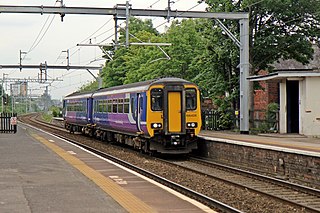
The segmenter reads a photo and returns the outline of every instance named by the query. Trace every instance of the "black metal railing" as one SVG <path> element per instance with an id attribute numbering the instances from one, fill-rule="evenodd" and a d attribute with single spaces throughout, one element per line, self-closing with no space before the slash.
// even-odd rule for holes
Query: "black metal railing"
<path id="1" fill-rule="evenodd" d="M 240 128 L 239 113 L 238 111 L 234 111 L 230 110 L 224 111 L 215 110 L 202 110 L 202 129 L 207 130 L 217 130 L 215 131 L 224 130 L 235 130 Z M 279 111 L 256 110 L 254 111 L 250 111 L 250 130 L 253 131 L 262 133 L 267 132 L 279 132 Z"/>
<path id="2" fill-rule="evenodd" d="M 15 113 L 0 113 L 0 133 L 16 133 L 17 131 L 17 114 Z"/>

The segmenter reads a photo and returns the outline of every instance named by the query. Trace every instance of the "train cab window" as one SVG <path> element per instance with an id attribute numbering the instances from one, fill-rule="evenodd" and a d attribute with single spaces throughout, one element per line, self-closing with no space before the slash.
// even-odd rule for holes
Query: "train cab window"
<path id="1" fill-rule="evenodd" d="M 186 89 L 186 109 L 189 110 L 195 110 L 197 107 L 197 94 L 195 89 Z"/>
<path id="2" fill-rule="evenodd" d="M 158 88 L 154 89 L 152 89 L 151 92 L 151 109 L 154 111 L 162 111 L 163 109 L 163 90 Z"/>

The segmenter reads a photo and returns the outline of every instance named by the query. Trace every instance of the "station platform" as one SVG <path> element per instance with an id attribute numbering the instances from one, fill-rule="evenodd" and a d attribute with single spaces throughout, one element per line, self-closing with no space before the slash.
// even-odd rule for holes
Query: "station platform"
<path id="1" fill-rule="evenodd" d="M 320 138 L 316 138 L 308 137 L 302 135 L 296 134 L 276 134 L 278 133 L 252 135 L 244 134 L 228 131 L 216 131 L 202 130 L 199 135 L 200 138 L 211 141 L 223 142 L 256 147 L 261 148 L 270 149 L 278 151 L 283 151 L 290 152 L 298 154 L 306 154 L 315 156 L 320 157 Z"/>
<path id="2" fill-rule="evenodd" d="M 27 212 L 75 212 L 79 213 L 100 212 L 120 213 L 125 212 L 215 212 L 209 208 L 201 204 L 140 175 L 82 149 L 54 136 L 19 123 L 17 134 L 0 134 L 0 213 Z"/>

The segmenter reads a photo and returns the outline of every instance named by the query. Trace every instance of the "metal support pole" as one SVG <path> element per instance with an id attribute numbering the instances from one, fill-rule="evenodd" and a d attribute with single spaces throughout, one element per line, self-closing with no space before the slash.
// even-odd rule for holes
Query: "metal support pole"
<path id="1" fill-rule="evenodd" d="M 240 133 L 243 134 L 248 134 L 249 132 L 249 82 L 247 79 L 249 75 L 250 64 L 249 63 L 249 19 L 241 19 L 240 22 L 240 40 L 241 44 L 240 51 Z"/>
<path id="2" fill-rule="evenodd" d="M 5 75 L 3 72 L 2 86 L 1 91 L 2 89 L 1 93 L 2 91 L 1 96 L 1 100 L 2 106 L 1 104 L 2 108 L 2 114 L 4 111 L 4 100 L 3 102 L 4 96 L 4 86 L 3 88 L 4 80 L 4 75 Z"/>
<path id="3" fill-rule="evenodd" d="M 25 112 L 27 115 L 28 111 L 28 98 L 29 97 L 25 96 Z"/>
<path id="4" fill-rule="evenodd" d="M 128 48 L 129 46 L 129 14 L 130 16 L 129 12 L 129 8 L 130 4 L 129 6 L 129 1 L 126 1 L 126 40 L 125 47 Z"/>
<path id="5" fill-rule="evenodd" d="M 67 52 L 67 70 L 69 70 L 70 63 L 69 50 L 68 48 L 66 52 Z M 46 64 L 47 66 L 47 63 Z"/>
<path id="6" fill-rule="evenodd" d="M 10 88 L 11 102 L 11 107 L 12 111 L 11 109 L 12 113 L 14 113 L 14 104 L 13 93 L 12 84 L 10 84 Z"/>
<path id="7" fill-rule="evenodd" d="M 102 69 L 99 70 L 98 79 L 97 78 L 98 82 L 98 89 L 101 89 L 102 87 L 102 78 L 101 77 L 102 73 Z"/>
<path id="8" fill-rule="evenodd" d="M 168 24 L 170 21 L 170 17 L 171 5 L 170 7 L 171 3 L 171 0 L 168 0 L 168 5 L 167 9 L 168 13 L 167 18 Z"/>
<path id="9" fill-rule="evenodd" d="M 118 48 L 118 21 L 117 17 L 114 17 L 115 27 L 115 41 L 114 39 L 115 46 L 114 47 L 116 51 Z"/>

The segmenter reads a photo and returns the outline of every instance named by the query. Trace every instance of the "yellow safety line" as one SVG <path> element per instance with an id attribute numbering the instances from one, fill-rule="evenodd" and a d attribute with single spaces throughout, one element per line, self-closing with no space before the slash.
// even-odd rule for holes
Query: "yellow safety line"
<path id="1" fill-rule="evenodd" d="M 118 185 L 110 179 L 104 176 L 100 173 L 90 167 L 80 160 L 58 146 L 50 142 L 44 138 L 35 134 L 30 135 L 48 147 L 78 170 L 92 181 L 113 198 L 123 207 L 129 212 L 155 212 L 151 207 L 129 192 Z"/>

